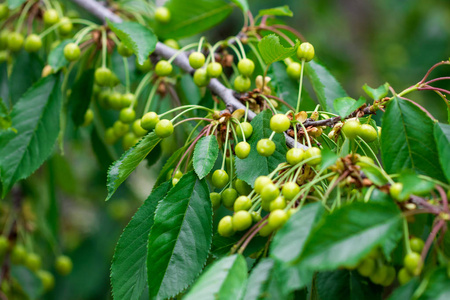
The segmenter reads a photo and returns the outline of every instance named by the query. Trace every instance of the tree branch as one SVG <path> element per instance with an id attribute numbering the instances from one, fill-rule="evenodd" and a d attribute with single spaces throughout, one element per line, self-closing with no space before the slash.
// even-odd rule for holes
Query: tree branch
<path id="1" fill-rule="evenodd" d="M 230 111 L 233 111 L 237 109 L 247 109 L 234 95 L 236 93 L 232 90 L 227 88 L 217 79 L 211 79 L 208 87 L 211 91 L 222 99 Z M 93 0 L 70 0 L 101 20 L 104 21 L 108 19 L 114 22 L 119 23 L 123 21 L 122 19 L 100 3 Z M 189 61 L 187 56 L 185 53 L 181 53 L 174 59 L 173 64 L 177 66 L 186 72 L 192 75 L 195 70 L 189 65 Z M 154 53 L 166 59 L 169 59 L 178 51 L 160 42 L 158 42 L 155 49 Z M 290 148 L 294 147 L 295 143 L 294 139 L 285 133 L 286 143 Z M 257 115 L 249 109 L 248 114 L 249 121 Z M 297 142 L 297 148 L 307 149 L 308 147 Z"/>

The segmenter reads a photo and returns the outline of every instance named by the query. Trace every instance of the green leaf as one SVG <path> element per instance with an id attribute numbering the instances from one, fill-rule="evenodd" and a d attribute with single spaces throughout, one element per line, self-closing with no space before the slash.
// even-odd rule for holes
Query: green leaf
<path id="1" fill-rule="evenodd" d="M 199 87 L 194 83 L 193 78 L 190 74 L 185 74 L 180 77 L 179 84 L 176 85 L 177 89 L 177 94 L 178 94 L 180 98 L 182 103 L 199 105 L 199 104 L 202 99 Z"/>
<path id="2" fill-rule="evenodd" d="M 184 298 L 186 300 L 196 300 L 200 299 L 205 300 L 213 300 L 217 299 L 226 300 L 233 300 L 240 299 L 244 292 L 247 279 L 247 265 L 243 256 L 239 254 L 236 254 L 231 256 L 227 256 L 213 263 L 202 275 L 196 282 L 188 293 Z"/>
<path id="3" fill-rule="evenodd" d="M 370 280 L 359 275 L 356 271 L 341 270 L 330 272 L 324 272 L 318 273 L 316 281 L 317 289 L 321 300 L 357 300 L 361 299 L 368 300 L 373 300 L 382 299 L 383 288 L 370 282 Z"/>
<path id="4" fill-rule="evenodd" d="M 323 207 L 321 203 L 315 203 L 304 206 L 299 212 L 292 215 L 288 221 L 278 232 L 274 237 L 271 246 L 271 256 L 282 262 L 288 262 L 292 261 L 300 255 L 305 245 L 305 243 L 310 235 L 314 227 L 321 218 L 324 212 Z"/>
<path id="5" fill-rule="evenodd" d="M 412 169 L 417 172 L 440 180 L 445 177 L 439 163 L 439 158 L 435 140 L 433 135 L 434 131 L 433 121 L 419 108 L 411 102 L 394 97 L 388 104 L 382 121 L 381 148 L 383 164 L 388 174 L 398 173 L 405 169 Z"/>
<path id="6" fill-rule="evenodd" d="M 169 22 L 165 24 L 155 22 L 152 27 L 159 38 L 166 39 L 172 38 L 177 39 L 184 37 L 188 37 L 207 30 L 224 21 L 233 10 L 233 5 L 222 0 L 194 0 L 190 1 L 180 0 L 170 0 L 165 3 L 171 14 L 171 17 Z"/>
<path id="7" fill-rule="evenodd" d="M 198 179 L 193 171 L 185 174 L 175 186 L 170 190 L 168 194 L 158 205 L 154 219 L 154 224 L 149 234 L 147 263 L 149 290 L 150 298 L 171 298 L 184 290 L 191 284 L 201 271 L 206 262 L 212 239 L 212 207 L 206 182 Z"/>
<path id="8" fill-rule="evenodd" d="M 83 125 L 84 121 L 85 114 L 89 106 L 91 99 L 93 90 L 94 74 L 94 69 L 90 69 L 83 72 L 82 74 L 72 87 L 72 91 L 69 98 L 69 105 L 73 122 L 77 127 Z"/>
<path id="9" fill-rule="evenodd" d="M 54 48 L 49 54 L 47 60 L 48 65 L 50 65 L 55 72 L 68 65 L 69 61 L 65 59 L 64 53 L 64 49 L 67 44 L 75 42 L 75 40 L 71 39 L 67 39 L 60 42 L 57 47 Z"/>
<path id="10" fill-rule="evenodd" d="M 9 10 L 13 10 L 21 6 L 26 0 L 7 0 Z"/>
<path id="11" fill-rule="evenodd" d="M 272 78 L 270 84 L 275 90 L 277 96 L 289 104 L 295 109 L 296 108 L 299 88 L 299 82 L 292 79 L 288 76 L 286 70 L 286 66 L 281 62 L 274 62 L 269 69 L 268 76 Z M 300 111 L 312 111 L 315 109 L 316 105 L 315 101 L 312 99 L 307 90 L 302 90 L 302 98 L 300 104 Z"/>
<path id="12" fill-rule="evenodd" d="M 4 102 L 0 100 L 0 131 L 5 130 L 9 128 L 11 128 L 12 123 L 10 115 L 10 113 Z"/>
<path id="13" fill-rule="evenodd" d="M 362 96 L 356 101 L 355 99 L 348 97 L 341 97 L 343 98 L 338 98 L 334 100 L 333 105 L 336 112 L 343 118 L 347 117 L 348 115 L 360 107 L 364 104 L 365 104 L 365 100 Z"/>
<path id="14" fill-rule="evenodd" d="M 154 190 L 133 217 L 124 230 L 117 244 L 111 267 L 111 282 L 114 299 L 119 299 L 123 300 L 130 299 L 139 299 L 143 291 L 147 285 L 147 275 L 146 260 L 148 236 L 151 228 L 154 222 L 154 215 L 158 202 L 165 197 L 172 186 L 171 180 L 164 183 Z"/>
<path id="15" fill-rule="evenodd" d="M 265 110 L 256 116 L 251 122 L 253 129 L 253 133 L 248 142 L 251 146 L 251 150 L 249 156 L 245 159 L 236 158 L 235 162 L 237 177 L 245 181 L 253 187 L 256 178 L 262 175 L 267 175 L 277 167 L 280 163 L 285 162 L 285 157 L 287 150 L 284 135 L 280 134 L 275 134 L 272 140 L 276 144 L 276 149 L 273 155 L 268 157 L 264 157 L 258 154 L 256 147 L 258 141 L 263 138 L 269 138 L 272 133 L 269 125 L 272 114 L 269 110 Z"/>
<path id="16" fill-rule="evenodd" d="M 180 148 L 171 155 L 169 159 L 168 159 L 159 173 L 158 177 L 156 181 L 155 186 L 157 186 L 166 181 L 167 179 L 168 172 L 174 168 L 185 151 L 186 147 L 185 146 Z"/>
<path id="17" fill-rule="evenodd" d="M 202 138 L 198 141 L 195 147 L 193 159 L 193 166 L 195 171 L 200 179 L 202 179 L 209 174 L 213 167 L 217 159 L 219 151 L 219 147 L 217 139 L 214 135 L 210 135 Z"/>
<path id="18" fill-rule="evenodd" d="M 418 277 L 413 277 L 408 283 L 395 289 L 388 299 L 390 300 L 407 299 L 413 299 L 413 296 L 420 283 Z"/>
<path id="19" fill-rule="evenodd" d="M 41 79 L 41 74 L 43 66 L 42 61 L 36 53 L 29 53 L 23 50 L 16 57 L 12 72 L 9 79 L 9 90 L 12 104 L 15 104 L 24 94 L 31 86 Z"/>
<path id="20" fill-rule="evenodd" d="M 429 279 L 424 292 L 420 297 L 419 300 L 444 300 L 450 298 L 450 280 L 447 274 L 447 268 L 441 267 L 433 272 Z"/>
<path id="21" fill-rule="evenodd" d="M 155 49 L 157 41 L 157 37 L 156 36 L 151 29 L 136 22 L 132 22 L 114 23 L 108 20 L 106 21 L 111 29 L 128 48 L 133 50 L 137 57 L 140 64 L 143 64 L 144 62 Z"/>
<path id="22" fill-rule="evenodd" d="M 326 169 L 331 166 L 334 165 L 339 157 L 338 155 L 331 150 L 327 148 L 324 148 L 321 153 L 322 156 L 321 169 Z"/>
<path id="23" fill-rule="evenodd" d="M 387 82 L 375 89 L 370 87 L 366 84 L 364 84 L 363 89 L 366 93 L 369 96 L 373 99 L 375 100 L 379 100 L 383 98 L 388 94 L 390 85 Z"/>
<path id="24" fill-rule="evenodd" d="M 107 184 L 108 194 L 106 200 L 109 200 L 119 186 L 123 183 L 139 164 L 155 147 L 161 140 L 153 131 L 143 138 L 134 146 L 125 152 L 118 160 L 113 163 L 108 171 L 107 178 Z"/>
<path id="25" fill-rule="evenodd" d="M 264 9 L 259 11 L 258 16 L 270 15 L 271 16 L 287 16 L 292 17 L 293 15 L 293 13 L 286 4 L 283 6 L 268 9 Z"/>
<path id="26" fill-rule="evenodd" d="M 333 106 L 335 98 L 349 97 L 339 83 L 323 65 L 315 61 L 311 61 L 305 65 L 305 72 L 310 81 L 319 101 L 320 104 L 324 110 L 336 113 Z"/>
<path id="27" fill-rule="evenodd" d="M 247 13 L 249 11 L 249 7 L 248 2 L 247 0 L 230 0 L 234 3 L 245 13 Z"/>
<path id="28" fill-rule="evenodd" d="M 442 168 L 448 181 L 450 181 L 450 151 L 449 153 L 450 145 L 450 125 L 441 123 L 434 123 L 434 136 L 439 156 L 439 160 Z"/>
<path id="29" fill-rule="evenodd" d="M 340 208 L 324 218 L 322 222 L 314 229 L 305 245 L 299 260 L 300 264 L 304 267 L 316 270 L 331 270 L 343 266 L 354 266 L 371 251 L 374 247 L 388 244 L 392 249 L 384 249 L 385 251 L 394 249 L 398 240 L 402 235 L 402 216 L 396 205 L 392 202 L 372 202 L 368 203 L 354 202 Z"/>
<path id="30" fill-rule="evenodd" d="M 11 275 L 17 282 L 25 294 L 32 300 L 36 299 L 40 299 L 43 291 L 43 286 L 41 280 L 30 270 L 23 266 L 19 266 L 13 265 L 11 268 Z"/>
<path id="31" fill-rule="evenodd" d="M 402 183 L 403 187 L 400 197 L 403 197 L 410 194 L 420 195 L 426 195 L 430 193 L 433 189 L 435 185 L 433 182 L 423 180 L 419 178 L 417 174 L 410 170 L 403 170 L 399 176 L 398 181 Z"/>
<path id="32" fill-rule="evenodd" d="M 5 107 L 10 107 L 9 102 L 9 91 L 8 80 L 7 63 L 5 62 L 0 64 L 0 98 L 2 98 L 2 102 L 7 106 Z"/>
<path id="33" fill-rule="evenodd" d="M 61 101 L 62 95 L 61 95 L 59 75 L 53 75 L 42 79 L 26 92 L 15 105 L 12 111 L 11 116 L 13 127 L 17 130 L 17 134 L 11 131 L 8 131 L 0 133 L 0 164 L 1 176 L 3 183 L 3 197 L 14 183 L 29 176 L 48 158 L 52 151 L 59 132 L 59 125 Z"/>
<path id="34" fill-rule="evenodd" d="M 280 42 L 279 35 L 271 34 L 266 36 L 261 40 L 260 40 L 258 44 L 258 48 L 262 57 L 266 64 L 271 64 L 277 61 L 285 59 L 295 54 L 298 47 L 301 42 L 297 41 L 296 45 L 292 47 L 284 47 Z"/>
<path id="35" fill-rule="evenodd" d="M 275 261 L 270 258 L 263 258 L 254 268 L 251 273 L 249 277 L 246 291 L 245 295 L 243 299 L 249 300 L 256 299 L 254 300 L 260 299 L 260 295 L 264 293 L 265 291 L 271 276 L 271 273 L 275 265 Z"/>
<path id="36" fill-rule="evenodd" d="M 380 169 L 370 166 L 365 166 L 361 167 L 362 172 L 376 185 L 378 186 L 382 186 L 386 184 L 388 182 L 385 176 L 384 177 L 380 170 Z"/>

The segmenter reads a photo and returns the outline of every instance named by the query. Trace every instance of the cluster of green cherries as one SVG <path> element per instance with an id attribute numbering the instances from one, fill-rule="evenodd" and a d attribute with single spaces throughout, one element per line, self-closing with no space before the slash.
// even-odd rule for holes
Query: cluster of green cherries
<path id="1" fill-rule="evenodd" d="M 362 138 L 367 144 L 376 140 L 378 136 L 378 132 L 377 131 L 374 127 L 369 124 L 361 124 L 358 118 L 353 118 L 355 119 L 350 119 L 345 122 L 342 127 L 341 130 L 345 135 L 345 136 L 351 140 L 352 140 L 358 137 Z"/>
<path id="2" fill-rule="evenodd" d="M 7 253 L 9 253 L 9 258 L 12 264 L 19 265 L 23 265 L 31 271 L 34 272 L 41 281 L 45 291 L 51 290 L 54 286 L 54 277 L 51 272 L 42 269 L 42 258 L 37 254 L 32 252 L 28 252 L 24 246 L 20 244 L 11 245 L 11 244 L 7 237 L 2 235 L 0 238 L 0 259 L 4 259 Z M 66 276 L 72 272 L 73 265 L 71 259 L 67 256 L 61 255 L 56 258 L 54 265 L 56 272 L 62 276 Z"/>
<path id="3" fill-rule="evenodd" d="M 31 34 L 25 38 L 20 29 L 20 28 L 15 31 L 10 31 L 6 28 L 0 32 L 0 62 L 5 62 L 8 58 L 10 53 L 15 53 L 21 50 L 22 48 L 29 53 L 37 52 L 43 47 L 43 35 Z M 46 27 L 55 26 L 60 34 L 64 36 L 68 36 L 72 32 L 73 24 L 69 17 L 60 16 L 56 9 L 48 9 L 43 14 L 43 22 Z M 9 8 L 4 4 L 0 4 L 0 21 L 9 16 Z"/>

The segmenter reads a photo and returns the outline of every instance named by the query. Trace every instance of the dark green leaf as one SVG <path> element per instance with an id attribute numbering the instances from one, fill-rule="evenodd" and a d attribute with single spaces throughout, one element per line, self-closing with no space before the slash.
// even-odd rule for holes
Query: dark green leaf
<path id="1" fill-rule="evenodd" d="M 422 300 L 444 300 L 450 298 L 450 280 L 447 274 L 447 268 L 441 267 L 433 272 L 429 279 L 428 283 L 424 292 L 419 299 Z"/>
<path id="2" fill-rule="evenodd" d="M 69 61 L 65 59 L 64 52 L 64 48 L 67 44 L 75 42 L 73 39 L 67 39 L 62 41 L 61 41 L 58 46 L 53 49 L 48 56 L 47 62 L 52 68 L 55 72 L 59 70 L 69 64 Z"/>
<path id="3" fill-rule="evenodd" d="M 406 284 L 395 289 L 388 299 L 390 300 L 407 299 L 413 299 L 413 295 L 418 287 L 420 282 L 419 283 L 418 277 L 414 277 L 407 283 Z"/>
<path id="4" fill-rule="evenodd" d="M 269 69 L 268 76 L 273 79 L 269 82 L 275 89 L 277 96 L 289 104 L 295 109 L 296 108 L 299 88 L 299 82 L 291 79 L 287 74 L 285 65 L 281 62 L 274 62 Z M 302 92 L 302 98 L 300 104 L 300 111 L 311 111 L 315 109 L 316 105 L 315 101 L 311 97 L 305 88 Z"/>
<path id="5" fill-rule="evenodd" d="M 134 146 L 125 152 L 121 157 L 121 158 L 113 163 L 108 171 L 107 184 L 108 194 L 106 200 L 109 200 L 119 186 L 123 183 L 139 164 L 153 149 L 161 140 L 153 131 L 143 138 Z"/>
<path id="6" fill-rule="evenodd" d="M 285 162 L 285 157 L 287 150 L 284 135 L 280 134 L 276 134 L 272 139 L 276 145 L 276 149 L 273 155 L 268 157 L 264 157 L 258 154 L 256 147 L 258 141 L 263 138 L 269 138 L 272 133 L 269 125 L 272 114 L 269 110 L 265 110 L 256 116 L 251 123 L 253 127 L 253 133 L 248 142 L 251 146 L 251 150 L 249 156 L 245 159 L 236 158 L 235 162 L 237 177 L 245 181 L 252 186 L 253 186 L 255 179 L 259 176 L 268 174 L 276 168 L 280 163 Z"/>
<path id="7" fill-rule="evenodd" d="M 287 223 L 282 227 L 274 237 L 271 246 L 271 256 L 283 262 L 289 262 L 300 256 L 304 246 L 314 227 L 321 218 L 324 211 L 323 206 L 319 203 L 314 203 L 305 206 L 298 212 L 291 216 Z"/>
<path id="8" fill-rule="evenodd" d="M 31 300 L 39 299 L 43 291 L 43 286 L 41 280 L 30 270 L 23 266 L 17 266 L 13 265 L 11 269 L 11 276 L 16 280 L 23 291 Z"/>
<path id="9" fill-rule="evenodd" d="M 205 300 L 213 300 L 217 299 L 226 300 L 233 300 L 240 299 L 244 293 L 247 280 L 247 265 L 243 256 L 238 254 L 225 257 L 212 264 L 202 275 L 196 282 L 184 299 L 189 300 L 196 300 L 200 299 Z"/>
<path id="10" fill-rule="evenodd" d="M 319 101 L 319 102 L 323 109 L 335 113 L 333 105 L 335 98 L 349 97 L 339 83 L 323 65 L 315 61 L 311 61 L 305 65 L 305 72 L 311 83 Z"/>
<path id="11" fill-rule="evenodd" d="M 341 270 L 330 272 L 322 272 L 318 274 L 316 282 L 319 295 L 321 300 L 357 300 L 361 299 L 368 300 L 381 300 L 382 296 L 383 288 L 370 282 L 370 280 L 361 276 L 355 271 Z"/>
<path id="12" fill-rule="evenodd" d="M 394 249 L 397 242 L 402 237 L 402 217 L 400 212 L 396 205 L 392 202 L 372 202 L 366 203 L 358 202 L 354 202 L 346 205 L 327 216 L 322 221 L 311 234 L 305 245 L 299 261 L 302 266 L 316 270 L 331 270 L 343 266 L 354 266 L 371 251 L 374 247 L 388 244 L 392 249 L 384 248 L 385 252 Z"/>
<path id="13" fill-rule="evenodd" d="M 260 16 L 268 15 L 275 16 L 287 16 L 292 17 L 293 15 L 292 11 L 291 11 L 287 5 L 282 6 L 273 8 L 260 10 L 258 14 Z"/>
<path id="14" fill-rule="evenodd" d="M 233 8 L 231 4 L 221 0 L 194 0 L 190 1 L 180 0 L 170 0 L 164 4 L 169 10 L 171 14 L 170 22 L 165 24 L 155 23 L 152 27 L 160 38 L 166 39 L 171 38 L 179 39 L 178 38 L 191 36 L 204 31 L 220 23 L 232 12 Z"/>
<path id="15" fill-rule="evenodd" d="M 297 41 L 296 45 L 292 47 L 284 47 L 280 42 L 279 35 L 271 34 L 266 36 L 261 40 L 260 40 L 258 44 L 258 48 L 262 57 L 266 64 L 271 64 L 278 61 L 285 59 L 295 54 L 298 46 L 300 43 Z"/>
<path id="16" fill-rule="evenodd" d="M 193 159 L 193 163 L 194 169 L 200 179 L 201 179 L 208 175 L 214 166 L 218 156 L 219 148 L 218 144 L 217 139 L 214 135 L 210 135 L 202 138 L 198 141 L 195 147 Z"/>
<path id="17" fill-rule="evenodd" d="M 372 99 L 377 100 L 381 99 L 387 95 L 389 91 L 389 83 L 386 82 L 386 83 L 382 85 L 375 89 L 370 87 L 366 84 L 363 86 L 363 90 L 365 91 L 367 95 L 371 97 Z"/>
<path id="18" fill-rule="evenodd" d="M 2 98 L 2 102 L 9 108 L 10 107 L 9 100 L 9 89 L 8 82 L 7 63 L 5 62 L 0 64 L 0 98 Z"/>
<path id="19" fill-rule="evenodd" d="M 144 62 L 155 49 L 157 41 L 157 37 L 156 36 L 151 29 L 138 23 L 134 22 L 113 23 L 108 20 L 106 21 L 111 29 L 128 48 L 133 50 L 137 57 L 140 64 L 143 64 Z"/>
<path id="20" fill-rule="evenodd" d="M 249 6 L 247 0 L 230 0 L 234 3 L 245 13 L 247 13 L 249 9 Z"/>
<path id="21" fill-rule="evenodd" d="M 0 100 L 0 131 L 3 130 L 7 130 L 5 129 L 11 128 L 12 123 L 10 115 L 10 113 L 4 102 Z"/>
<path id="22" fill-rule="evenodd" d="M 191 171 L 183 176 L 177 184 L 170 190 L 168 194 L 158 205 L 154 219 L 154 224 L 149 234 L 147 263 L 149 290 L 150 298 L 170 298 L 185 290 L 191 284 L 201 271 L 207 259 L 212 239 L 212 207 L 206 182 L 198 179 L 195 173 Z"/>
<path id="23" fill-rule="evenodd" d="M 38 82 L 21 97 L 12 110 L 11 116 L 13 127 L 17 130 L 17 134 L 11 131 L 0 133 L 0 162 L 1 176 L 3 183 L 3 197 L 14 183 L 31 175 L 48 157 L 51 153 L 59 132 L 59 125 L 61 101 L 62 95 L 61 95 L 59 75 L 54 75 L 42 79 Z"/>
<path id="24" fill-rule="evenodd" d="M 41 78 L 41 74 L 43 66 L 42 62 L 38 56 L 34 53 L 29 53 L 23 50 L 16 57 L 12 72 L 9 79 L 9 90 L 12 104 L 15 104 L 29 88 Z"/>
<path id="25" fill-rule="evenodd" d="M 9 0 L 7 1 L 8 5 L 8 8 L 11 10 L 13 10 L 21 6 L 26 0 Z"/>
<path id="26" fill-rule="evenodd" d="M 398 173 L 405 169 L 412 169 L 417 172 L 440 180 L 445 177 L 440 166 L 438 152 L 433 133 L 434 128 L 433 121 L 419 108 L 410 102 L 396 97 L 388 103 L 383 119 L 383 130 L 381 136 L 381 147 L 383 164 L 388 174 Z"/>
<path id="27" fill-rule="evenodd" d="M 336 112 L 343 118 L 347 117 L 350 113 L 354 111 L 360 107 L 364 104 L 365 104 L 365 99 L 361 97 L 356 101 L 355 99 L 348 97 L 341 97 L 343 98 L 338 98 L 334 100 L 333 105 Z"/>
<path id="28" fill-rule="evenodd" d="M 434 136 L 439 156 L 439 161 L 448 181 L 450 181 L 450 125 L 441 123 L 434 123 Z"/>
<path id="29" fill-rule="evenodd" d="M 146 261 L 148 234 L 154 222 L 154 215 L 158 202 L 165 197 L 172 186 L 171 180 L 161 185 L 152 192 L 144 203 L 139 209 L 126 227 L 117 244 L 111 267 L 111 282 L 114 299 L 118 299 L 122 300 L 129 299 L 138 299 L 147 285 L 147 274 Z"/>
<path id="30" fill-rule="evenodd" d="M 69 105 L 73 122 L 77 126 L 81 126 L 84 122 L 85 113 L 89 107 L 92 95 L 93 89 L 94 73 L 94 69 L 90 69 L 85 71 L 84 71 L 78 80 L 72 87 L 72 91 L 69 98 Z"/>

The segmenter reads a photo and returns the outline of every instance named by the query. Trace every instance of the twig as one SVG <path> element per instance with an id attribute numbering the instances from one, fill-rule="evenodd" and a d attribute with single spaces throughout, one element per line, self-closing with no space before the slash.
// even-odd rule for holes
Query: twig
<path id="1" fill-rule="evenodd" d="M 439 220 L 432 230 L 426 241 L 423 249 L 421 255 L 422 261 L 424 261 L 428 252 L 430 248 L 432 243 L 437 235 L 440 229 L 444 226 L 445 222 L 444 220 Z"/>

